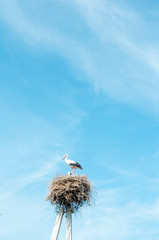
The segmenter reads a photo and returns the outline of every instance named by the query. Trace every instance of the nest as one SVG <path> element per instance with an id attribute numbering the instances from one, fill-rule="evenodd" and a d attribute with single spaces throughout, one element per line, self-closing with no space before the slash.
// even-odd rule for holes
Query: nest
<path id="1" fill-rule="evenodd" d="M 83 206 L 83 205 L 90 206 L 92 202 L 93 197 L 92 186 L 85 175 L 80 175 L 82 176 L 76 175 L 61 175 L 63 176 L 58 176 L 52 179 L 50 186 L 50 190 L 48 194 L 46 199 L 47 201 L 49 200 L 51 204 L 55 206 L 55 209 L 57 213 L 62 207 L 64 211 L 66 211 L 70 208 L 72 212 L 77 212 L 79 208 Z"/>

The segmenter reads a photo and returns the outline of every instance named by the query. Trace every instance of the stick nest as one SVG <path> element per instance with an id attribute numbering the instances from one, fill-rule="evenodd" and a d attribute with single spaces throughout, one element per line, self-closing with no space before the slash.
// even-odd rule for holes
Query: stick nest
<path id="1" fill-rule="evenodd" d="M 77 212 L 79 208 L 83 206 L 83 205 L 90 206 L 92 202 L 93 198 L 92 186 L 85 175 L 80 175 L 82 176 L 76 175 L 61 175 L 63 176 L 58 176 L 52 179 L 50 186 L 50 190 L 47 196 L 46 200 L 51 202 L 50 203 L 55 206 L 56 213 L 60 210 L 61 206 L 65 212 L 69 207 L 72 211 L 73 212 Z"/>

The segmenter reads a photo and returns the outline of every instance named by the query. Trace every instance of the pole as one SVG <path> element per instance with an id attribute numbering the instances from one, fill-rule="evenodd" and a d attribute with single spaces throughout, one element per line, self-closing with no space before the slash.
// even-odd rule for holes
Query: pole
<path id="1" fill-rule="evenodd" d="M 70 208 L 68 208 L 66 212 L 66 240 L 72 240 L 72 213 Z"/>
<path id="2" fill-rule="evenodd" d="M 58 238 L 58 236 L 62 220 L 64 213 L 63 209 L 62 207 L 59 211 L 58 215 L 57 216 L 55 224 L 53 230 L 51 238 L 51 240 L 57 240 Z"/>

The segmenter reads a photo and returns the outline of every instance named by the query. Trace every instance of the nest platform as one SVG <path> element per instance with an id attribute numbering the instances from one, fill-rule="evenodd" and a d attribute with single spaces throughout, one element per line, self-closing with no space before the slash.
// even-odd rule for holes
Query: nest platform
<path id="1" fill-rule="evenodd" d="M 51 205 L 54 205 L 55 207 L 56 212 L 60 212 L 59 211 L 62 207 L 64 211 L 66 211 L 70 208 L 72 212 L 77 212 L 79 208 L 83 206 L 84 205 L 88 205 L 90 206 L 92 202 L 92 186 L 85 175 L 61 175 L 63 176 L 58 176 L 52 179 L 49 189 L 49 192 L 46 199 L 48 201 L 50 201 Z"/>

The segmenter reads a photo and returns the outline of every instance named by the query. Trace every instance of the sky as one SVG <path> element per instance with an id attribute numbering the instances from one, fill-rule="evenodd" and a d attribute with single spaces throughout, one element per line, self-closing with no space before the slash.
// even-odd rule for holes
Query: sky
<path id="1" fill-rule="evenodd" d="M 65 154 L 82 165 L 83 170 L 76 170 L 74 174 L 85 174 L 93 185 L 96 193 L 95 204 L 91 207 L 84 207 L 73 219 L 73 239 L 80 240 L 159 240 L 159 103 L 159 2 L 155 0 L 117 0 L 50 0 L 0 0 L 0 7 L 0 164 L 0 228 L 0 239 L 5 240 L 15 239 L 20 240 L 42 240 L 50 239 L 56 216 L 53 206 L 45 201 L 51 179 L 58 175 L 67 174 L 70 169 L 62 159 Z M 65 219 L 64 217 L 59 237 L 59 240 L 65 239 Z"/>

